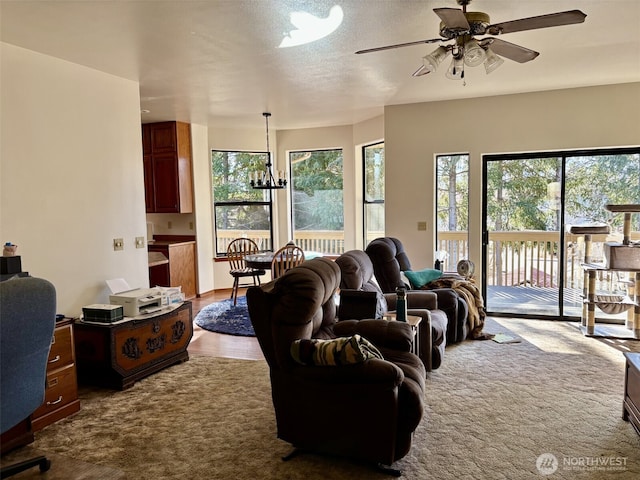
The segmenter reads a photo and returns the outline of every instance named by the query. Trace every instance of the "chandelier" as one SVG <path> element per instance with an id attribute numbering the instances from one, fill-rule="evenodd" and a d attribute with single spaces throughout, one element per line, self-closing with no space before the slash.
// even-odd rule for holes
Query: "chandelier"
<path id="1" fill-rule="evenodd" d="M 277 171 L 275 178 L 272 172 L 272 168 L 271 155 L 269 143 L 269 131 L 268 120 L 271 115 L 268 111 L 262 114 L 265 118 L 266 126 L 266 153 L 267 157 L 264 170 L 256 171 L 250 174 L 250 186 L 255 189 L 282 189 L 286 187 L 287 181 L 283 171 Z"/>

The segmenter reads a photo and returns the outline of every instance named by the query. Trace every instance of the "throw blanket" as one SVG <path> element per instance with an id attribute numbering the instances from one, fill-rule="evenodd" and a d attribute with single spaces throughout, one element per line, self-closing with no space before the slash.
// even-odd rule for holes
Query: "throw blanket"
<path id="1" fill-rule="evenodd" d="M 459 294 L 466 302 L 468 306 L 468 310 L 469 338 L 482 340 L 492 338 L 494 335 L 489 335 L 482 332 L 486 316 L 483 299 L 479 288 L 473 279 L 468 279 L 458 276 L 443 276 L 438 279 L 433 281 L 428 284 L 429 289 L 438 288 L 451 288 Z"/>

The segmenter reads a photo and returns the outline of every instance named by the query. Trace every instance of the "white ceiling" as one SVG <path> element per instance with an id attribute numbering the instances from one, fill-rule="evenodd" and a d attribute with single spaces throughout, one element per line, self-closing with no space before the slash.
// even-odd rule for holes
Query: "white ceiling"
<path id="1" fill-rule="evenodd" d="M 438 45 L 427 44 L 355 56 L 356 50 L 438 37 L 439 21 L 432 8 L 446 7 L 459 8 L 455 0 L 194 0 L 14 1 L 0 0 L 1 36 L 2 41 L 140 82 L 141 108 L 151 112 L 141 115 L 142 122 L 178 120 L 213 126 L 264 126 L 263 111 L 272 112 L 271 126 L 278 129 L 301 128 L 355 123 L 381 114 L 385 105 L 421 102 L 640 81 L 640 0 L 474 0 L 467 10 L 487 12 L 494 23 L 580 8 L 588 16 L 582 24 L 507 34 L 501 38 L 540 52 L 540 57 L 523 65 L 509 60 L 487 77 L 482 66 L 466 69 L 466 85 L 445 78 L 446 64 L 433 74 L 412 78 L 423 57 Z M 341 5 L 345 20 L 335 33 L 312 44 L 290 48 L 277 48 L 284 35 L 294 28 L 289 21 L 290 11 L 303 10 L 325 18 L 333 5 Z M 478 121 L 486 117 L 478 112 Z"/>

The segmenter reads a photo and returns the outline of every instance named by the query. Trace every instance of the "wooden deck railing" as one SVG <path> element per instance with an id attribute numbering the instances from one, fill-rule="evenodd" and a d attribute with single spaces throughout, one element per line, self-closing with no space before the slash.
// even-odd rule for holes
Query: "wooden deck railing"
<path id="1" fill-rule="evenodd" d="M 560 269 L 558 264 L 560 256 L 559 233 L 554 231 L 536 231 L 498 232 L 494 231 L 489 233 L 489 240 L 486 279 L 488 285 L 504 286 L 523 285 L 546 287 L 556 287 L 560 284 L 558 277 Z M 339 255 L 344 253 L 344 233 L 336 231 L 300 231 L 295 234 L 294 242 L 305 251 L 315 251 L 330 255 Z M 582 288 L 583 276 L 581 266 L 584 256 L 584 238 L 580 235 L 565 234 L 566 249 L 564 286 L 571 288 Z M 438 232 L 438 250 L 447 251 L 448 257 L 443 267 L 447 270 L 454 270 L 459 260 L 469 258 L 467 231 Z M 226 247 L 231 240 L 238 237 L 246 236 L 255 240 L 261 250 L 272 250 L 268 231 L 251 231 L 228 230 L 218 231 L 219 251 L 226 251 Z M 592 235 L 592 257 L 594 262 L 603 262 L 603 242 L 608 241 L 621 241 L 621 235 Z M 384 236 L 384 232 L 370 232 L 369 241 L 375 238 Z M 640 232 L 631 232 L 631 240 L 635 241 L 640 240 Z"/>

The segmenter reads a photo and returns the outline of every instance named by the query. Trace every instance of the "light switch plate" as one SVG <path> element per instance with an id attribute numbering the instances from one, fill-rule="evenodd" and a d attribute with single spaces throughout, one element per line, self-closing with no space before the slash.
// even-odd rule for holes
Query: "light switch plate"
<path id="1" fill-rule="evenodd" d="M 135 237 L 135 244 L 136 248 L 144 248 L 145 246 L 145 238 L 143 237 Z"/>
<path id="2" fill-rule="evenodd" d="M 417 230 L 420 231 L 426 231 L 427 229 L 427 222 L 423 221 L 421 221 L 417 223 Z"/>

